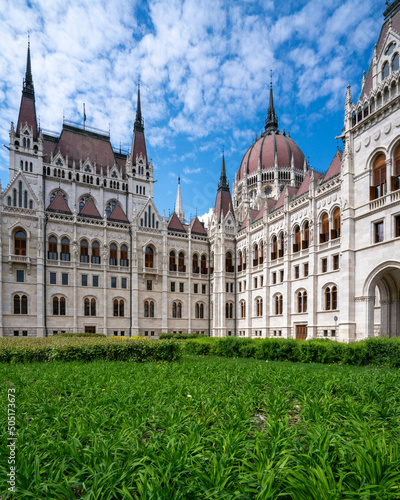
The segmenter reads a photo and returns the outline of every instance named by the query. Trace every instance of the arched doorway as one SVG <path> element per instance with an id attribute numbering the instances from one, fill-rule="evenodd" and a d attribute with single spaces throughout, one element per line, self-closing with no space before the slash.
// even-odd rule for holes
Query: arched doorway
<path id="1" fill-rule="evenodd" d="M 377 267 L 368 277 L 365 283 L 364 292 L 367 299 L 367 326 L 366 330 L 369 338 L 375 336 L 400 337 L 400 263 L 396 262 L 386 262 Z"/>

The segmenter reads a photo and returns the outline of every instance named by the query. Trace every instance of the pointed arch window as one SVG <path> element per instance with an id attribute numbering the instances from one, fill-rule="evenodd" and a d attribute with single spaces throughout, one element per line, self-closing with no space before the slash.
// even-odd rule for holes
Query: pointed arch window
<path id="1" fill-rule="evenodd" d="M 331 240 L 336 239 L 340 237 L 340 227 L 341 223 L 340 208 L 338 207 L 334 210 L 333 215 L 333 228 L 331 231 Z"/>
<path id="2" fill-rule="evenodd" d="M 226 305 L 226 319 L 232 319 L 233 317 L 233 303 L 231 302 L 227 302 Z"/>
<path id="3" fill-rule="evenodd" d="M 280 237 L 280 241 L 279 256 L 280 258 L 284 256 L 284 234 L 285 233 L 281 232 Z"/>
<path id="4" fill-rule="evenodd" d="M 53 297 L 53 315 L 61 315 L 65 316 L 66 314 L 66 301 L 64 297 Z"/>
<path id="5" fill-rule="evenodd" d="M 21 295 L 18 294 L 14 296 L 13 304 L 14 314 L 21 315 L 19 314 L 26 315 L 28 314 L 28 298 L 25 294 Z"/>
<path id="6" fill-rule="evenodd" d="M 15 255 L 26 256 L 27 252 L 27 239 L 26 234 L 24 231 L 20 230 L 15 233 L 14 240 L 14 251 Z"/>
<path id="7" fill-rule="evenodd" d="M 194 254 L 192 259 L 192 263 L 193 273 L 198 274 L 199 272 L 199 262 L 198 255 L 196 254 Z"/>
<path id="8" fill-rule="evenodd" d="M 64 237 L 61 241 L 61 260 L 64 261 L 70 261 L 70 242 L 68 238 Z"/>
<path id="9" fill-rule="evenodd" d="M 195 308 L 195 318 L 198 319 L 204 319 L 204 304 L 202 303 L 196 303 Z"/>
<path id="10" fill-rule="evenodd" d="M 231 252 L 227 252 L 225 258 L 225 264 L 226 272 L 230 273 L 234 272 L 233 264 L 232 260 L 232 256 Z"/>
<path id="11" fill-rule="evenodd" d="M 48 251 L 48 259 L 51 260 L 56 260 L 58 259 L 57 244 L 57 239 L 55 236 L 51 236 L 49 239 L 49 241 L 48 246 L 49 244 Z"/>
<path id="12" fill-rule="evenodd" d="M 121 247 L 120 252 L 120 257 L 121 255 L 120 261 L 120 265 L 123 267 L 128 267 L 129 265 L 128 252 L 128 248 L 124 243 Z"/>
<path id="13" fill-rule="evenodd" d="M 384 154 L 379 154 L 373 163 L 372 184 L 370 188 L 370 199 L 373 200 L 385 195 L 386 193 L 386 158 Z"/>
<path id="14" fill-rule="evenodd" d="M 258 317 L 262 317 L 263 313 L 263 302 L 262 298 L 257 298 L 256 301 L 256 316 Z"/>
<path id="15" fill-rule="evenodd" d="M 399 62 L 400 62 L 399 58 L 399 54 L 397 53 L 393 56 L 392 63 L 392 72 L 394 72 L 398 70 L 399 68 Z"/>
<path id="16" fill-rule="evenodd" d="M 153 268 L 154 266 L 154 254 L 153 249 L 149 246 L 147 246 L 145 250 L 145 267 L 148 268 Z"/>
<path id="17" fill-rule="evenodd" d="M 282 294 L 277 294 L 275 297 L 274 302 L 275 300 L 275 315 L 282 315 L 283 313 L 283 298 Z"/>
<path id="18" fill-rule="evenodd" d="M 113 316 L 116 317 L 124 317 L 124 311 L 125 307 L 124 300 L 120 299 L 114 299 L 113 304 Z"/>
<path id="19" fill-rule="evenodd" d="M 240 303 L 240 308 L 241 318 L 245 318 L 246 316 L 246 303 L 243 299 Z"/>
<path id="20" fill-rule="evenodd" d="M 299 252 L 301 248 L 301 236 L 300 227 L 297 225 L 296 224 L 294 231 L 294 238 L 293 249 L 293 253 Z"/>
<path id="21" fill-rule="evenodd" d="M 382 80 L 383 80 L 389 76 L 390 68 L 389 64 L 387 61 L 383 64 L 381 72 L 381 76 Z"/>
<path id="22" fill-rule="evenodd" d="M 305 291 L 303 292 L 298 292 L 297 297 L 297 311 L 300 313 L 307 312 L 307 292 Z"/>
<path id="23" fill-rule="evenodd" d="M 260 265 L 263 264 L 264 248 L 263 241 L 261 241 L 259 247 L 259 263 Z"/>
<path id="24" fill-rule="evenodd" d="M 118 265 L 117 264 L 117 247 L 114 243 L 110 245 L 109 261 L 109 265 L 114 266 Z"/>
<path id="25" fill-rule="evenodd" d="M 256 244 L 254 245 L 253 254 L 253 265 L 254 267 L 258 265 L 258 245 Z"/>
<path id="26" fill-rule="evenodd" d="M 100 250 L 100 246 L 99 242 L 95 241 L 92 244 L 92 249 L 91 262 L 95 264 L 99 264 L 101 263 Z"/>
<path id="27" fill-rule="evenodd" d="M 239 250 L 238 255 L 238 263 L 239 261 L 238 268 L 238 272 L 241 272 L 243 267 L 243 259 L 242 252 L 243 251 Z"/>
<path id="28" fill-rule="evenodd" d="M 80 246 L 80 262 L 83 263 L 88 263 L 89 261 L 89 249 L 87 239 L 86 241 L 85 239 L 81 241 Z"/>
<path id="29" fill-rule="evenodd" d="M 175 318 L 180 319 L 182 316 L 182 306 L 181 302 L 177 301 L 174 301 L 172 305 L 172 317 Z"/>
<path id="30" fill-rule="evenodd" d="M 391 190 L 394 191 L 400 189 L 400 144 L 396 149 L 394 155 L 394 176 L 392 176 L 391 183 Z"/>
<path id="31" fill-rule="evenodd" d="M 85 298 L 84 301 L 84 315 L 87 316 L 96 316 L 96 299 L 92 298 L 93 299 Z"/>
<path id="32" fill-rule="evenodd" d="M 325 310 L 336 310 L 338 304 L 337 299 L 338 301 L 337 293 L 337 289 L 336 285 L 331 287 L 327 287 L 325 290 Z"/>
<path id="33" fill-rule="evenodd" d="M 321 228 L 320 239 L 320 243 L 324 243 L 328 241 L 329 241 L 329 217 L 327 213 L 324 213 L 321 218 Z"/>
<path id="34" fill-rule="evenodd" d="M 186 272 L 185 259 L 184 254 L 183 252 L 179 252 L 178 257 L 178 271 L 181 272 Z"/>
<path id="35" fill-rule="evenodd" d="M 201 273 L 202 275 L 206 275 L 208 272 L 206 258 L 207 257 L 203 254 L 201 257 Z"/>
<path id="36" fill-rule="evenodd" d="M 178 270 L 176 268 L 176 256 L 174 251 L 170 251 L 169 258 L 169 270 L 174 272 L 174 271 Z"/>
<path id="37" fill-rule="evenodd" d="M 305 249 L 309 248 L 309 223 L 307 220 L 304 225 L 304 239 L 302 242 L 302 249 Z"/>
<path id="38" fill-rule="evenodd" d="M 271 259 L 272 261 L 277 259 L 278 252 L 277 247 L 278 247 L 277 242 L 277 238 L 275 235 L 272 237 L 271 246 Z"/>
<path id="39" fill-rule="evenodd" d="M 153 318 L 154 316 L 154 301 L 152 301 L 146 300 L 144 303 L 144 317 L 147 318 Z"/>

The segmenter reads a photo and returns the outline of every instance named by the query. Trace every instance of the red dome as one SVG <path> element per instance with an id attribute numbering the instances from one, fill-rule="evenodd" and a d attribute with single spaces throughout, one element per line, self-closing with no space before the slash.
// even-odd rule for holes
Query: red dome
<path id="1" fill-rule="evenodd" d="M 270 169 L 274 169 L 275 161 L 275 152 L 277 155 L 278 167 L 290 167 L 292 154 L 294 161 L 294 168 L 303 171 L 305 159 L 304 155 L 295 142 L 288 136 L 281 134 L 277 131 L 273 131 L 260 137 L 246 152 L 241 163 L 239 173 L 239 179 L 243 178 L 245 171 L 248 176 L 257 172 L 259 159 L 263 170 Z"/>

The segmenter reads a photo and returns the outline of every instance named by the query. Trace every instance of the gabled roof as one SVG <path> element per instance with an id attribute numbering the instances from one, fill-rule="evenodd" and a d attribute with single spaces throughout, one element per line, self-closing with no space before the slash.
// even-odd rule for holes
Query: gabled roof
<path id="1" fill-rule="evenodd" d="M 258 212 L 254 219 L 253 218 L 253 222 L 258 221 L 256 220 L 262 219 L 265 211 L 265 200 L 261 208 Z"/>
<path id="2" fill-rule="evenodd" d="M 243 229 L 247 226 L 248 216 L 249 215 L 247 212 L 245 219 L 243 220 L 243 224 L 242 222 L 240 229 L 239 227 L 239 231 Z"/>
<path id="3" fill-rule="evenodd" d="M 341 169 L 342 152 L 339 150 L 337 150 L 328 170 L 325 175 L 324 180 L 324 182 L 332 178 L 340 173 Z"/>
<path id="4" fill-rule="evenodd" d="M 274 210 L 275 210 L 282 207 L 284 204 L 286 189 L 288 190 L 289 201 L 290 200 L 291 200 L 296 193 L 297 191 L 298 190 L 294 187 L 288 186 L 283 189 L 279 198 L 275 206 L 274 205 Z"/>
<path id="5" fill-rule="evenodd" d="M 276 203 L 276 202 L 277 201 L 272 198 L 267 198 L 266 201 L 269 213 L 273 209 Z"/>
<path id="6" fill-rule="evenodd" d="M 178 217 L 175 212 L 170 216 L 170 217 L 168 221 L 168 229 L 171 230 L 181 232 L 186 232 L 185 228 L 184 227 Z"/>
<path id="7" fill-rule="evenodd" d="M 191 222 L 190 226 L 191 228 L 191 232 L 196 234 L 203 235 L 207 235 L 207 232 L 202 223 L 198 218 L 197 215 Z"/>
<path id="8" fill-rule="evenodd" d="M 296 199 L 309 191 L 309 189 L 311 179 L 311 175 L 310 171 L 308 171 L 305 177 L 296 194 Z M 317 172 L 313 172 L 314 178 L 317 181 L 325 176 L 323 174 Z"/>
<path id="9" fill-rule="evenodd" d="M 79 215 L 84 216 L 95 218 L 102 218 L 95 205 L 93 200 L 90 196 L 89 198 L 83 207 Z"/>
<path id="10" fill-rule="evenodd" d="M 110 215 L 108 220 L 113 220 L 123 222 L 129 222 L 129 221 L 125 213 L 122 208 L 120 203 L 117 203 Z"/>
<path id="11" fill-rule="evenodd" d="M 34 95 L 28 96 L 23 93 L 21 101 L 18 120 L 17 125 L 16 134 L 19 135 L 21 127 L 23 128 L 27 122 L 29 129 L 33 128 L 33 139 L 37 141 L 37 125 L 35 104 L 35 100 Z"/>
<path id="12" fill-rule="evenodd" d="M 226 215 L 230 210 L 233 217 L 232 202 L 230 192 L 229 190 L 221 189 L 217 193 L 214 212 L 217 216 L 217 221 L 220 222 Z"/>
<path id="13" fill-rule="evenodd" d="M 71 211 L 67 203 L 61 193 L 62 192 L 58 192 L 52 201 L 47 209 L 49 211 L 66 213 L 71 214 Z"/>

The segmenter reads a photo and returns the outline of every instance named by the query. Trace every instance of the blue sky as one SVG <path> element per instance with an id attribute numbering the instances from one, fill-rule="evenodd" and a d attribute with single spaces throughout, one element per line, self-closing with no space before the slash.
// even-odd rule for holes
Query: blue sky
<path id="1" fill-rule="evenodd" d="M 68 119 L 81 122 L 83 101 L 86 105 L 87 125 L 110 131 L 113 146 L 130 150 L 136 106 L 137 80 L 141 78 L 142 108 L 148 152 L 155 166 L 154 199 L 159 210 L 173 211 L 176 194 L 177 176 L 181 176 L 182 195 L 186 217 L 205 214 L 214 205 L 223 147 L 230 184 L 245 152 L 256 135 L 260 136 L 268 106 L 270 69 L 273 69 L 275 107 L 279 117 L 279 130 L 287 129 L 316 170 L 326 171 L 336 150 L 335 136 L 340 134 L 343 125 L 344 103 L 347 84 L 351 84 L 354 100 L 359 95 L 363 70 L 367 71 L 383 20 L 384 0 L 301 0 L 297 1 L 260 0 L 225 1 L 213 0 L 155 0 L 147 3 L 133 0 L 61 0 L 0 0 L 0 137 L 2 144 L 8 144 L 9 123 L 17 120 L 26 60 L 27 32 L 31 35 L 32 66 L 37 112 L 43 129 L 61 131 L 63 115 Z M 4 189 L 8 182 L 8 154 L 5 148 L 0 149 L 0 177 Z"/>

